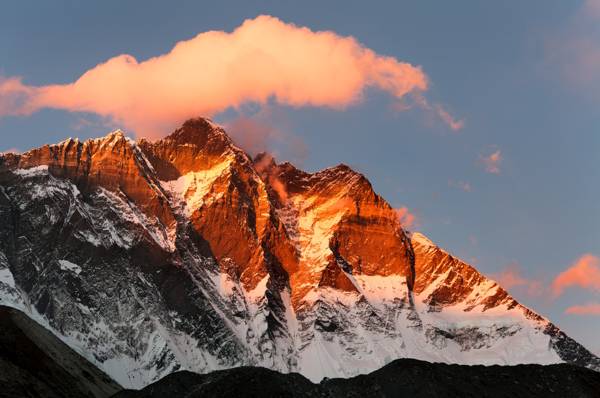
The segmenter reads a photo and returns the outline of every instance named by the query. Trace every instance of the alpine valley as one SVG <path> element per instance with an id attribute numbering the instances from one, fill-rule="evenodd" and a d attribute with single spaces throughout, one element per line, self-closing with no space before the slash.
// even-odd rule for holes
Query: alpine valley
<path id="1" fill-rule="evenodd" d="M 284 373 L 297 372 L 316 383 L 326 378 L 347 378 L 370 373 L 400 358 L 459 364 L 508 365 L 569 363 L 600 371 L 600 359 L 569 337 L 548 320 L 517 302 L 500 286 L 419 233 L 404 230 L 393 208 L 376 193 L 366 177 L 343 164 L 309 174 L 288 163 L 277 163 L 265 153 L 253 159 L 234 144 L 223 129 L 204 118 L 190 119 L 168 137 L 154 142 L 128 139 L 121 131 L 83 142 L 71 139 L 18 154 L 0 154 L 0 304 L 20 310 L 123 387 L 138 390 L 176 371 L 206 372 L 243 366 L 259 366 Z"/>

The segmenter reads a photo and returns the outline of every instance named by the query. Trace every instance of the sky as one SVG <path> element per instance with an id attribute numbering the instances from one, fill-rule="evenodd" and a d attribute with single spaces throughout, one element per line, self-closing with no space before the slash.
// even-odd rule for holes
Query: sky
<path id="1" fill-rule="evenodd" d="M 600 1 L 519 1 L 391 2 L 243 1 L 238 2 L 76 1 L 35 2 L 27 0 L 6 2 L 0 15 L 0 151 L 23 151 L 70 137 L 98 137 L 119 126 L 133 137 L 157 138 L 167 134 L 188 116 L 207 116 L 224 125 L 247 151 L 271 150 L 279 161 L 290 160 L 310 172 L 344 162 L 367 176 L 376 190 L 396 208 L 408 229 L 421 231 L 445 249 L 467 261 L 505 286 L 517 299 L 548 318 L 595 353 L 600 354 L 600 170 Z"/>

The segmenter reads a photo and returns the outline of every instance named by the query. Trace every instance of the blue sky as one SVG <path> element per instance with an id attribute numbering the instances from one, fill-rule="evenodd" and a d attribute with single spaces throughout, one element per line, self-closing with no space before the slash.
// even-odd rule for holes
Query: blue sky
<path id="1" fill-rule="evenodd" d="M 358 1 L 332 2 L 195 2 L 111 1 L 99 3 L 14 1 L 4 4 L 0 19 L 0 76 L 20 76 L 25 84 L 37 86 L 72 82 L 89 69 L 119 54 L 130 54 L 141 60 L 169 52 L 175 43 L 210 30 L 232 31 L 246 19 L 265 14 L 314 30 L 331 30 L 341 36 L 352 36 L 374 52 L 422 67 L 430 82 L 427 100 L 437 103 L 466 125 L 457 132 L 418 107 L 399 112 L 391 95 L 376 89 L 367 89 L 361 102 L 340 110 L 323 107 L 291 107 L 272 102 L 268 107 L 252 105 L 214 115 L 223 124 L 242 114 L 281 133 L 272 148 L 281 160 L 292 159 L 311 171 L 343 162 L 366 174 L 377 190 L 395 207 L 406 207 L 417 217 L 417 228 L 447 250 L 470 262 L 486 275 L 499 275 L 507 269 L 521 273 L 510 292 L 599 354 L 600 315 L 564 314 L 569 306 L 600 302 L 597 288 L 577 285 L 553 300 L 547 292 L 554 278 L 587 252 L 600 257 L 600 158 L 600 114 L 597 110 L 600 99 L 600 36 L 594 23 L 600 15 L 595 2 L 536 1 L 484 2 L 474 0 L 451 2 L 379 2 L 374 5 Z M 0 117 L 0 152 L 14 148 L 20 151 L 73 136 L 83 138 L 102 135 L 118 124 L 91 114 L 44 109 L 27 116 Z M 483 158 L 499 151 L 498 173 L 488 173 Z"/>

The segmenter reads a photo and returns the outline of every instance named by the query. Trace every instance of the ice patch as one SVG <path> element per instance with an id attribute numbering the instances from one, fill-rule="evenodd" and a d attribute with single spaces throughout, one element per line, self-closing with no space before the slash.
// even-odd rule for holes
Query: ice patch
<path id="1" fill-rule="evenodd" d="M 59 260 L 58 262 L 62 270 L 74 273 L 74 274 L 79 275 L 82 271 L 81 267 L 73 263 L 66 260 Z"/>
<path id="2" fill-rule="evenodd" d="M 22 177 L 26 178 L 43 175 L 47 175 L 48 173 L 48 165 L 40 165 L 35 167 L 27 168 L 23 168 L 17 169 L 12 171 L 13 173 Z"/>
<path id="3" fill-rule="evenodd" d="M 183 202 L 184 206 L 184 212 L 188 218 L 193 212 L 204 204 L 207 195 L 210 191 L 212 186 L 216 179 L 220 177 L 230 166 L 232 161 L 230 157 L 208 169 L 199 171 L 193 171 L 179 177 L 178 179 L 169 181 L 160 181 L 162 188 L 171 193 L 177 199 Z"/>

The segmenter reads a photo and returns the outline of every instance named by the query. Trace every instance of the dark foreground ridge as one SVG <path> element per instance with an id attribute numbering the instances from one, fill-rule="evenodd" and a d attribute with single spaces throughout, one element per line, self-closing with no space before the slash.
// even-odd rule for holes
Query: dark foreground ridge
<path id="1" fill-rule="evenodd" d="M 16 309 L 0 306 L 0 397 L 39 397 L 50 398 L 59 397 L 63 398 L 74 397 L 107 397 L 120 390 L 120 386 L 44 328 Z"/>
<path id="2" fill-rule="evenodd" d="M 124 390 L 116 394 L 114 398 L 154 398 L 171 396 L 191 398 L 228 397 L 374 397 L 530 397 L 600 397 L 600 373 L 570 364 L 499 366 L 474 366 L 433 363 L 411 359 L 398 359 L 372 373 L 347 379 L 326 379 L 316 385 L 298 373 L 285 374 L 258 367 L 242 367 L 202 374 L 183 371 L 171 374 L 139 391 Z"/>

